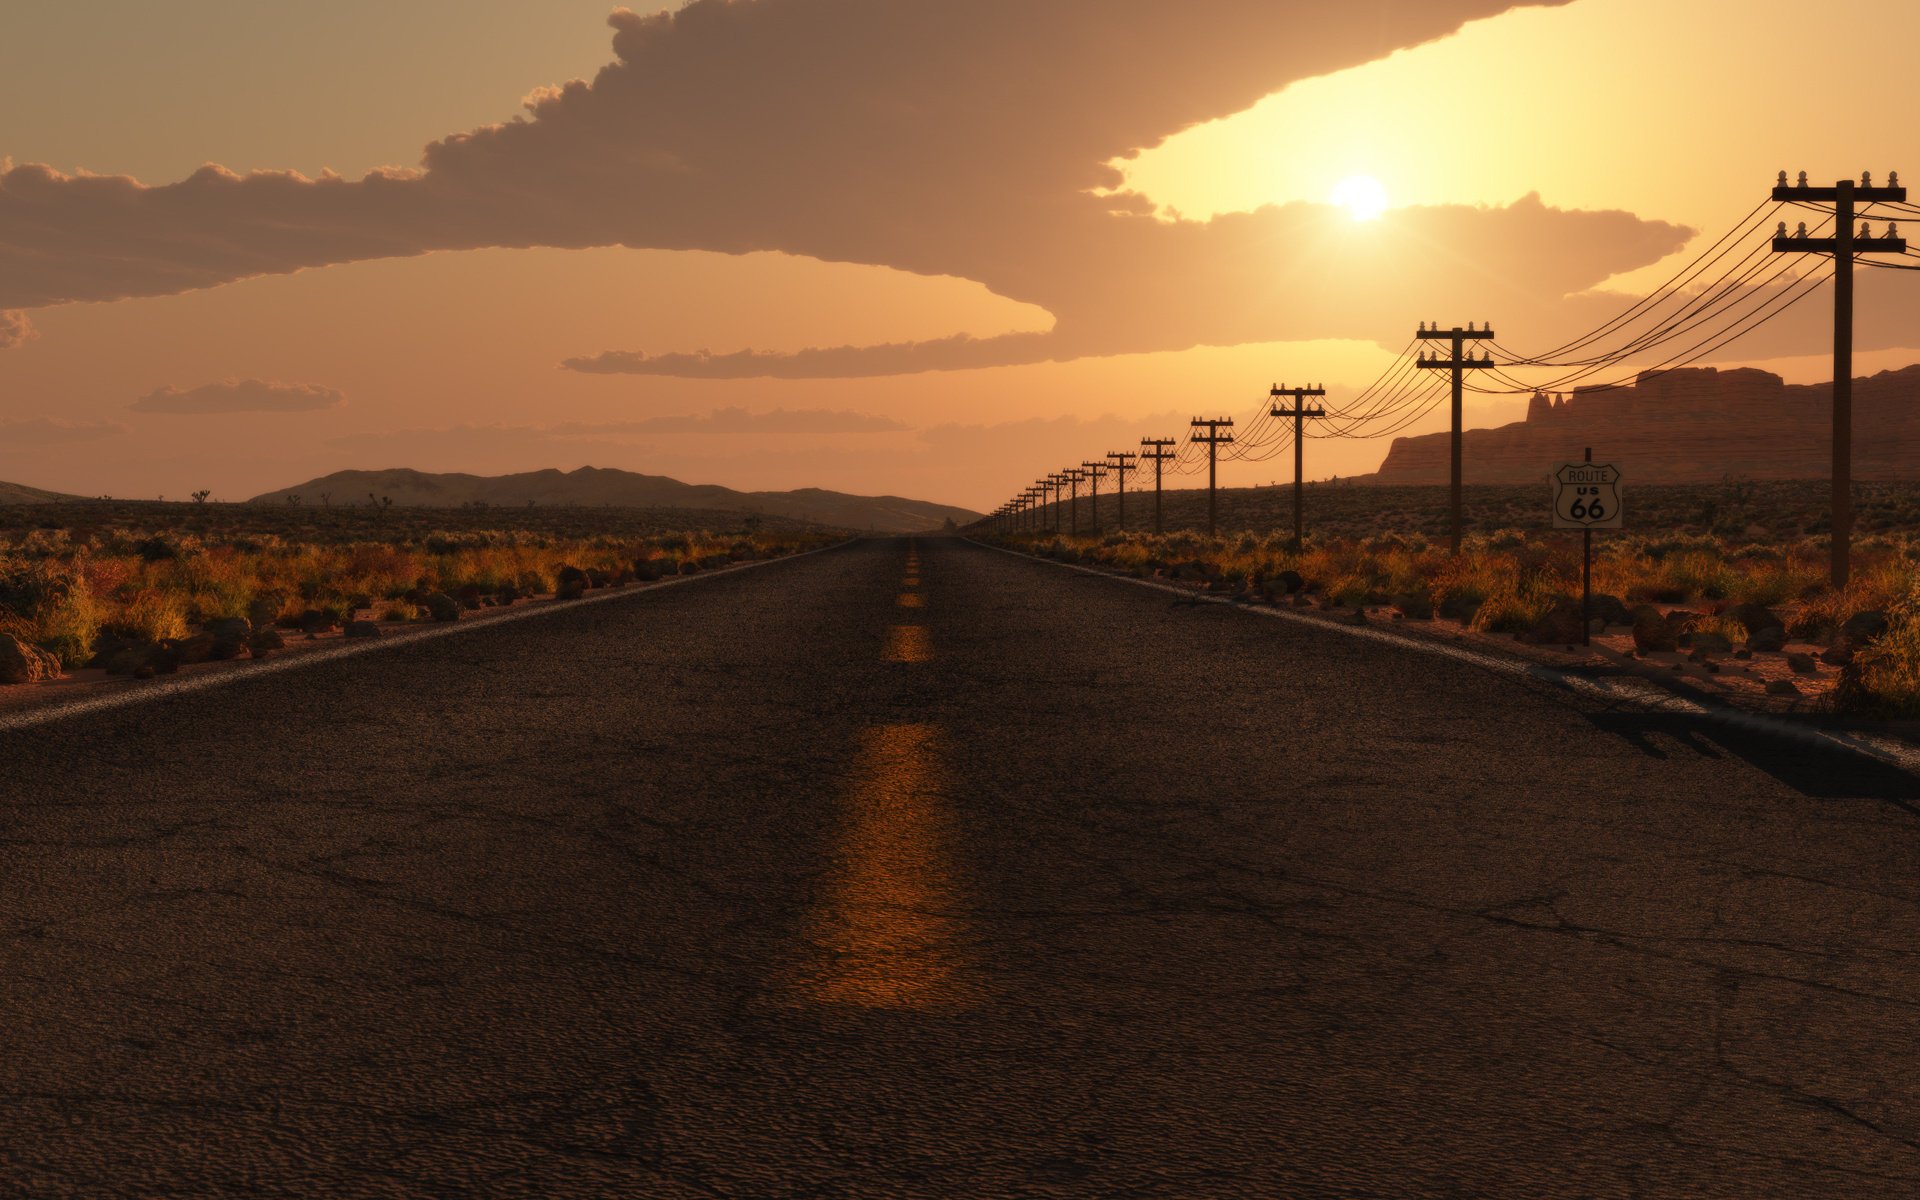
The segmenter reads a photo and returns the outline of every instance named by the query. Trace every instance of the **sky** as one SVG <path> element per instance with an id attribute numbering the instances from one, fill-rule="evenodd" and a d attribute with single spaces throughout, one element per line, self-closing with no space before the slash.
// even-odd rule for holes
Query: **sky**
<path id="1" fill-rule="evenodd" d="M 1920 12 L 1838 1 L 1821 20 L 1874 33 L 1851 41 L 1849 88 L 1831 89 L 1786 31 L 1805 26 L 1804 8 L 1766 0 L 1350 0 L 952 0 L 710 0 L 616 11 L 600 0 L 337 0 L 325 5 L 262 5 L 252 0 L 8 0 L 0 30 L 0 479 L 88 495 L 242 498 L 338 469 L 399 467 L 491 473 L 593 464 L 756 490 L 812 486 L 988 507 L 1050 470 L 1185 430 L 1189 417 L 1253 413 L 1273 381 L 1324 382 L 1336 406 L 1378 376 L 1423 320 L 1496 322 L 1504 345 L 1546 348 L 1602 323 L 1750 212 L 1783 168 L 1824 181 L 1920 165 L 1899 92 Z M 1858 367 L 1864 372 L 1920 361 L 1920 296 L 1899 271 L 1862 278 Z M 1813 381 L 1829 371 L 1823 293 L 1718 356 Z M 1308 446 L 1310 479 L 1372 471 L 1386 439 L 1317 439 Z M 1377 181 L 1386 209 L 1369 221 L 1328 198 L 1353 177 Z M 1518 420 L 1524 396 L 1471 396 L 1469 426 Z M 1291 477 L 1282 459 L 1223 467 L 1228 484 Z M 1440 410 L 1403 432 L 1445 428 Z"/>

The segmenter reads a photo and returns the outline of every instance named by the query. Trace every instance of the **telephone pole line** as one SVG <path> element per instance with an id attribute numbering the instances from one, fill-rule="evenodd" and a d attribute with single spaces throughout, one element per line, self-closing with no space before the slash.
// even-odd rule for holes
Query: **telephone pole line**
<path id="1" fill-rule="evenodd" d="M 1137 454 L 1130 452 L 1109 452 L 1106 456 L 1117 479 L 1118 511 L 1118 527 L 1120 532 L 1125 532 L 1125 485 L 1127 473 L 1135 469 Z"/>
<path id="2" fill-rule="evenodd" d="M 1190 423 L 1192 429 L 1206 428 L 1207 434 L 1190 433 L 1190 440 L 1208 445 L 1209 465 L 1208 504 L 1208 535 L 1215 536 L 1217 528 L 1217 455 L 1219 445 L 1233 443 L 1232 433 L 1221 434 L 1221 429 L 1233 427 L 1232 418 L 1210 419 L 1193 418 Z"/>
<path id="3" fill-rule="evenodd" d="M 1090 483 L 1091 490 L 1090 503 L 1091 513 L 1089 525 L 1089 536 L 1098 536 L 1100 532 L 1098 510 L 1099 480 L 1105 476 L 1109 468 L 1105 461 L 1083 462 L 1082 467 Z"/>
<path id="4" fill-rule="evenodd" d="M 1156 535 L 1163 533 L 1162 510 L 1162 469 L 1164 463 L 1177 457 L 1170 448 L 1176 444 L 1176 439 L 1168 438 L 1164 439 L 1142 438 L 1140 444 L 1145 448 L 1140 453 L 1141 459 L 1151 459 L 1154 463 L 1154 531 Z"/>
<path id="5" fill-rule="evenodd" d="M 1476 330 L 1471 322 L 1464 331 L 1456 326 L 1450 330 L 1441 330 L 1436 323 L 1432 329 L 1422 322 L 1417 336 L 1421 340 L 1440 340 L 1451 342 L 1451 358 L 1430 357 L 1423 351 L 1417 364 L 1421 369 L 1449 370 L 1451 374 L 1450 516 L 1452 552 L 1457 554 L 1461 549 L 1463 522 L 1462 486 L 1462 426 L 1463 372 L 1468 369 L 1486 369 L 1494 366 L 1490 354 L 1475 358 L 1465 352 L 1464 342 L 1490 339 L 1495 336 L 1489 323 L 1485 330 Z"/>
<path id="6" fill-rule="evenodd" d="M 1850 547 L 1853 519 L 1851 498 L 1852 372 L 1855 255 L 1869 253 L 1904 253 L 1908 245 L 1891 222 L 1884 237 L 1873 237 L 1865 221 L 1856 235 L 1853 226 L 1856 204 L 1906 201 L 1906 189 L 1899 185 L 1897 172 L 1890 173 L 1887 187 L 1874 187 L 1869 173 L 1863 173 L 1859 185 L 1844 179 L 1832 187 L 1808 187 L 1806 172 L 1799 173 L 1797 186 L 1790 186 L 1783 170 L 1771 195 L 1775 201 L 1830 202 L 1835 206 L 1835 237 L 1809 237 L 1802 221 L 1795 235 L 1788 235 L 1783 220 L 1771 245 L 1775 253 L 1819 253 L 1832 255 L 1835 266 L 1831 468 L 1832 502 L 1830 575 L 1833 588 L 1844 588 L 1850 573 Z"/>
<path id="7" fill-rule="evenodd" d="M 1304 401 L 1309 398 L 1325 398 L 1325 386 L 1286 388 L 1282 385 L 1274 385 L 1269 392 L 1274 403 L 1269 414 L 1274 417 L 1292 417 L 1294 425 L 1294 525 L 1293 548 L 1298 551 L 1303 545 L 1303 420 L 1307 417 L 1322 417 L 1326 416 L 1324 406 L 1306 407 Z M 1280 409 L 1277 402 L 1283 396 L 1292 398 L 1293 407 L 1289 410 Z"/>

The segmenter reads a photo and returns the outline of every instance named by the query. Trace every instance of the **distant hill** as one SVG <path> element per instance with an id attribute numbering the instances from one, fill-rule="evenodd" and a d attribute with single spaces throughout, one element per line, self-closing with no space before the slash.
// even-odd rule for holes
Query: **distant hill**
<path id="1" fill-rule="evenodd" d="M 1729 477 L 1763 480 L 1825 479 L 1830 472 L 1831 384 L 1791 385 L 1763 370 L 1695 368 L 1643 374 L 1632 387 L 1578 390 L 1568 396 L 1534 395 L 1525 420 L 1496 428 L 1463 430 L 1463 478 L 1470 485 L 1541 482 L 1556 463 L 1578 460 L 1589 446 L 1597 460 L 1619 464 L 1627 483 L 1710 483 Z M 1861 482 L 1920 482 L 1920 364 L 1854 380 L 1853 474 Z M 1448 433 L 1395 438 L 1378 472 L 1353 482 L 1385 484 L 1433 484 L 1449 479 Z"/>
<path id="2" fill-rule="evenodd" d="M 891 496 L 864 497 L 817 489 L 776 492 L 741 492 L 715 485 L 690 485 L 671 478 L 584 466 L 568 473 L 553 469 L 494 477 L 457 473 L 434 474 L 407 469 L 338 472 L 253 498 L 254 503 L 285 503 L 291 494 L 318 505 L 324 492 L 334 504 L 365 504 L 370 494 L 390 498 L 396 506 L 455 507 L 477 503 L 495 507 L 556 506 L 707 509 L 759 513 L 854 529 L 905 532 L 939 529 L 948 519 L 963 525 L 981 517 L 972 510 Z"/>
<path id="3" fill-rule="evenodd" d="M 38 504 L 82 499 L 80 497 L 58 493 L 0 481 L 0 504 L 12 505 L 23 504 Z"/>

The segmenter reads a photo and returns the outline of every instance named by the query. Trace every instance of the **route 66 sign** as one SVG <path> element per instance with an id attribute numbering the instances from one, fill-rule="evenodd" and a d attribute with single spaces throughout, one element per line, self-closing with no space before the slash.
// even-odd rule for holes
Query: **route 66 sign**
<path id="1" fill-rule="evenodd" d="M 1567 463 L 1558 467 L 1552 475 L 1556 486 L 1553 509 L 1554 528 L 1595 529 L 1619 529 L 1622 524 L 1622 504 L 1618 485 L 1620 477 L 1618 468 L 1610 464 L 1584 463 Z"/>

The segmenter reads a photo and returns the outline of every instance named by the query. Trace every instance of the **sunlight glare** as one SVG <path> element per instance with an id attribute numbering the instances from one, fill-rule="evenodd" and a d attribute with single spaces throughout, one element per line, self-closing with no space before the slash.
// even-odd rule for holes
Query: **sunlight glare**
<path id="1" fill-rule="evenodd" d="M 1354 221 L 1370 221 L 1379 218 L 1389 205 L 1386 189 L 1375 179 L 1366 175 L 1355 175 L 1344 179 L 1336 185 L 1330 196 L 1330 202 L 1337 207 L 1345 208 Z"/>

